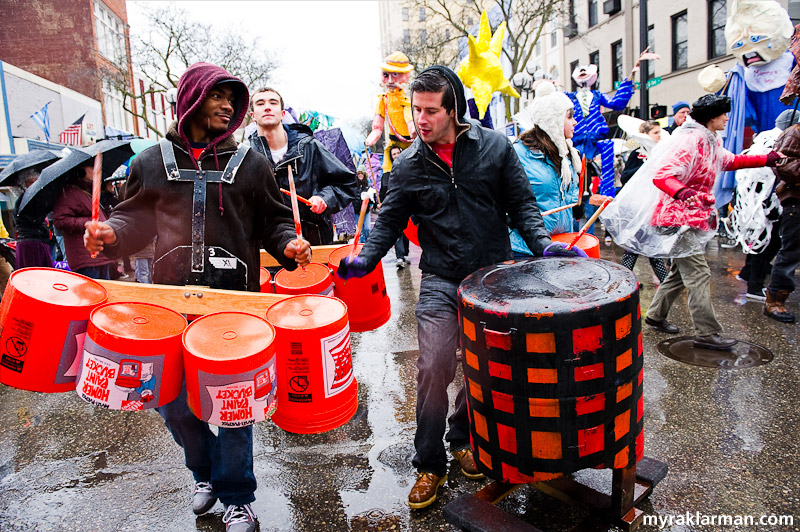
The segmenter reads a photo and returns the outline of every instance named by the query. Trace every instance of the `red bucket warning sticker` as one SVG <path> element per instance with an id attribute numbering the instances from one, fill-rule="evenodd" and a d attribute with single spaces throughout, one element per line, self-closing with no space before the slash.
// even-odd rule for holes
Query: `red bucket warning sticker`
<path id="1" fill-rule="evenodd" d="M 353 373 L 349 324 L 339 332 L 331 336 L 321 339 L 321 346 L 326 398 L 333 396 L 345 390 L 353 380 Z"/>
<path id="2" fill-rule="evenodd" d="M 232 428 L 243 427 L 268 419 L 275 410 L 276 386 L 275 361 L 274 356 L 267 364 L 254 371 L 236 375 L 218 375 L 198 371 L 198 379 L 201 396 L 202 420 L 219 427 Z"/>

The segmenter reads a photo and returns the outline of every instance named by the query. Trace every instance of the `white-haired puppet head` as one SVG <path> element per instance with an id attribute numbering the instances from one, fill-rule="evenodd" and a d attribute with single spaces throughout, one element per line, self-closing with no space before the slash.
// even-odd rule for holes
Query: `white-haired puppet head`
<path id="1" fill-rule="evenodd" d="M 782 55 L 787 49 L 791 38 L 794 32 L 794 28 L 787 12 L 778 2 L 770 0 L 734 0 L 729 3 L 730 10 L 726 23 L 724 32 L 729 49 L 745 67 L 765 64 L 773 61 Z"/>
<path id="2" fill-rule="evenodd" d="M 572 74 L 574 80 L 580 88 L 591 88 L 597 80 L 598 74 L 598 69 L 597 65 L 590 64 L 588 65 L 580 65 L 576 67 Z"/>

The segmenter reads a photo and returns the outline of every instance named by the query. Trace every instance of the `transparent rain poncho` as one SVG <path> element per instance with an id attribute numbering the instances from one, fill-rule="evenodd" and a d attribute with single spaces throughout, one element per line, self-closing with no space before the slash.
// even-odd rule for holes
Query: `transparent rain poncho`
<path id="1" fill-rule="evenodd" d="M 723 148 L 721 139 L 702 125 L 690 119 L 682 127 L 676 130 L 670 138 L 657 144 L 644 164 L 623 188 L 600 216 L 602 221 L 616 243 L 628 251 L 654 258 L 685 257 L 704 253 L 705 245 L 716 233 L 718 219 L 711 193 L 716 178 L 721 170 L 732 163 L 734 155 Z M 699 193 L 699 200 L 693 206 L 671 197 L 653 184 L 653 179 L 672 177 Z"/>

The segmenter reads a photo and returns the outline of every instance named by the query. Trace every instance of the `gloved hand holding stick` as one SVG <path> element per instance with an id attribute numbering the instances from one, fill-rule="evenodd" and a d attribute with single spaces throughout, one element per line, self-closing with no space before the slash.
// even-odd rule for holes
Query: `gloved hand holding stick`
<path id="1" fill-rule="evenodd" d="M 97 230 L 97 226 L 99 219 L 100 200 L 102 179 L 102 151 L 95 156 L 93 171 L 92 204 L 92 209 L 91 218 L 93 225 L 93 229 Z M 97 252 L 91 253 L 91 258 L 96 258 L 98 254 Z"/>

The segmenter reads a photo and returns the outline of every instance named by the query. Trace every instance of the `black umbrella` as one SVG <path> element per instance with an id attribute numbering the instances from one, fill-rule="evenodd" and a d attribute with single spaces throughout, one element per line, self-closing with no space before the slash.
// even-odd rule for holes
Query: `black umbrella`
<path id="1" fill-rule="evenodd" d="M 56 161 L 59 157 L 50 151 L 41 149 L 38 149 L 22 154 L 17 157 L 6 167 L 0 173 L 0 186 L 12 186 L 17 175 L 22 171 L 28 169 L 33 169 L 40 170 Z"/>
<path id="2" fill-rule="evenodd" d="M 134 154 L 130 147 L 130 140 L 104 140 L 84 149 L 70 148 L 70 153 L 60 160 L 44 169 L 35 183 L 25 191 L 19 206 L 19 212 L 35 216 L 44 216 L 52 210 L 64 186 L 73 170 L 91 162 L 95 155 L 103 152 L 103 174 L 110 175 L 118 167 Z"/>

